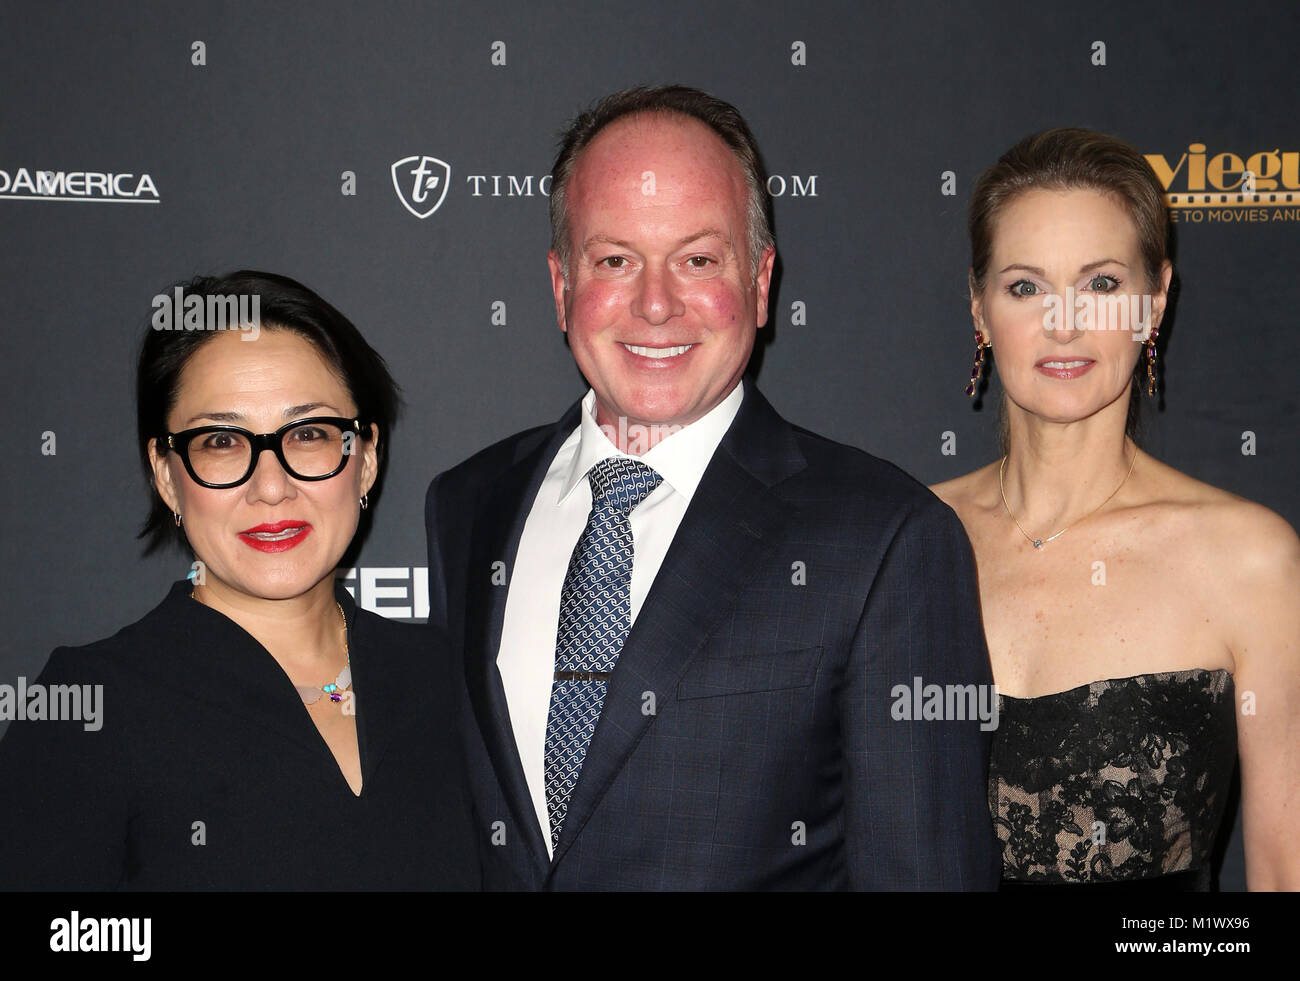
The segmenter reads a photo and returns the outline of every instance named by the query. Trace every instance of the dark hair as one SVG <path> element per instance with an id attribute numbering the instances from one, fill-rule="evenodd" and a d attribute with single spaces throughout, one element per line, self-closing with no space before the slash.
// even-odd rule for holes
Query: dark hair
<path id="1" fill-rule="evenodd" d="M 1145 157 L 1133 146 L 1120 138 L 1082 128 L 1056 128 L 1027 136 L 1002 155 L 997 162 L 979 177 L 972 192 L 968 223 L 971 247 L 970 288 L 973 293 L 983 292 L 996 219 L 1009 202 L 1025 191 L 1042 188 L 1051 190 L 1092 189 L 1113 195 L 1127 212 L 1135 227 L 1149 291 L 1157 289 L 1164 263 L 1168 259 L 1169 225 L 1164 189 Z M 1132 381 L 1126 429 L 1128 437 L 1137 439 L 1141 402 L 1140 380 L 1145 378 L 1145 362 L 1139 356 Z"/>
<path id="2" fill-rule="evenodd" d="M 725 142 L 741 166 L 748 192 L 746 217 L 751 276 L 755 276 L 762 253 L 774 244 L 766 172 L 758 146 L 744 118 L 734 106 L 694 88 L 678 85 L 666 85 L 655 87 L 634 87 L 608 95 L 574 118 L 560 138 L 560 147 L 552 169 L 549 204 L 551 227 L 551 247 L 559 256 L 567 279 L 570 258 L 567 225 L 566 190 L 579 155 L 606 126 L 625 117 L 647 113 L 674 114 L 698 120 L 706 125 Z"/>
<path id="3" fill-rule="evenodd" d="M 242 270 L 218 277 L 198 277 L 177 284 L 154 299 L 154 310 L 139 355 L 136 382 L 137 410 L 137 445 L 150 489 L 150 511 L 138 537 L 146 540 L 145 555 L 171 542 L 184 547 L 187 541 L 171 512 L 154 489 L 147 445 L 167 432 L 166 418 L 176 403 L 181 375 L 191 356 L 223 326 L 233 330 L 234 324 L 170 323 L 160 328 L 159 314 L 171 306 L 178 314 L 189 297 L 201 297 L 205 312 L 230 297 L 257 297 L 260 330 L 286 330 L 300 335 L 315 346 L 344 383 L 368 432 L 369 422 L 378 426 L 377 454 L 381 464 L 400 406 L 399 390 L 384 361 L 346 317 L 312 290 L 288 277 L 251 270 Z"/>

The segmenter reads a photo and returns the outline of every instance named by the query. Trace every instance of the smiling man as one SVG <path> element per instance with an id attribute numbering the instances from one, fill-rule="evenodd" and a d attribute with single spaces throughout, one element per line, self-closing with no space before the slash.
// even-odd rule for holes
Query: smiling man
<path id="1" fill-rule="evenodd" d="M 756 329 L 764 324 L 775 250 L 763 225 L 750 240 L 747 218 L 750 193 L 746 172 L 722 138 L 697 118 L 671 113 L 624 114 L 590 138 L 584 150 L 561 160 L 553 185 L 554 237 L 549 262 L 558 318 L 579 368 L 594 388 L 596 422 L 607 432 L 642 436 L 648 450 L 678 428 L 697 422 L 735 393 L 755 343 Z"/>
<path id="2" fill-rule="evenodd" d="M 434 480 L 426 502 L 431 618 L 465 648 L 466 740 L 489 889 L 991 889 L 999 867 L 986 801 L 987 739 L 978 719 L 896 719 L 891 692 L 896 684 L 991 685 L 968 541 L 951 510 L 890 464 L 785 423 L 744 374 L 767 309 L 774 258 L 763 167 L 750 130 L 735 108 L 700 91 L 675 86 L 617 92 L 578 117 L 565 134 L 552 174 L 550 270 L 559 325 L 591 390 L 558 421 L 503 440 Z"/>

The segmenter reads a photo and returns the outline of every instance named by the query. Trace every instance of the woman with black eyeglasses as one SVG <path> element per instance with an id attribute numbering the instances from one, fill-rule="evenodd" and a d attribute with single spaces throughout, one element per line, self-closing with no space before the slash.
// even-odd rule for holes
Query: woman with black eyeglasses
<path id="1" fill-rule="evenodd" d="M 32 691 L 80 693 L 98 709 L 95 721 L 32 717 L 13 723 L 0 746 L 0 886 L 11 889 L 472 889 L 479 884 L 455 721 L 453 659 L 431 629 L 395 623 L 360 609 L 334 576 L 374 490 L 398 406 L 397 389 L 383 361 L 345 317 L 306 287 L 282 276 L 245 271 L 220 278 L 198 278 L 180 287 L 177 322 L 153 320 L 141 352 L 137 379 L 138 445 L 151 488 L 151 512 L 142 533 L 151 551 L 172 541 L 193 552 L 192 572 L 146 617 L 98 644 L 56 650 Z M 245 319 L 221 322 L 232 309 Z"/>

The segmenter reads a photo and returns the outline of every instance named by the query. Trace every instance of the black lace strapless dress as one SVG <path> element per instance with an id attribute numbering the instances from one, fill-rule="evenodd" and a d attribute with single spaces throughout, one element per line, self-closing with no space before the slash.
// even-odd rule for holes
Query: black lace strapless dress
<path id="1" fill-rule="evenodd" d="M 1004 890 L 1066 884 L 1075 887 L 1205 891 L 1210 888 L 1212 850 L 1227 801 L 1236 758 L 1235 699 L 1232 676 L 1225 670 L 1196 669 L 1098 681 L 1063 692 L 1027 699 L 999 696 L 999 724 L 994 734 L 990 770 L 989 805 L 1002 849 Z"/>

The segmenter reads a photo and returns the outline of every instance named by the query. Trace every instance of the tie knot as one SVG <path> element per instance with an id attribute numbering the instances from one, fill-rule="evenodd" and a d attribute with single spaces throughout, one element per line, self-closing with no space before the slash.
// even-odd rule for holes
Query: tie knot
<path id="1" fill-rule="evenodd" d="M 628 514 L 652 492 L 662 480 L 662 476 L 649 466 L 637 460 L 621 457 L 609 457 L 593 466 L 587 475 L 592 493 L 592 506 L 612 508 Z"/>

